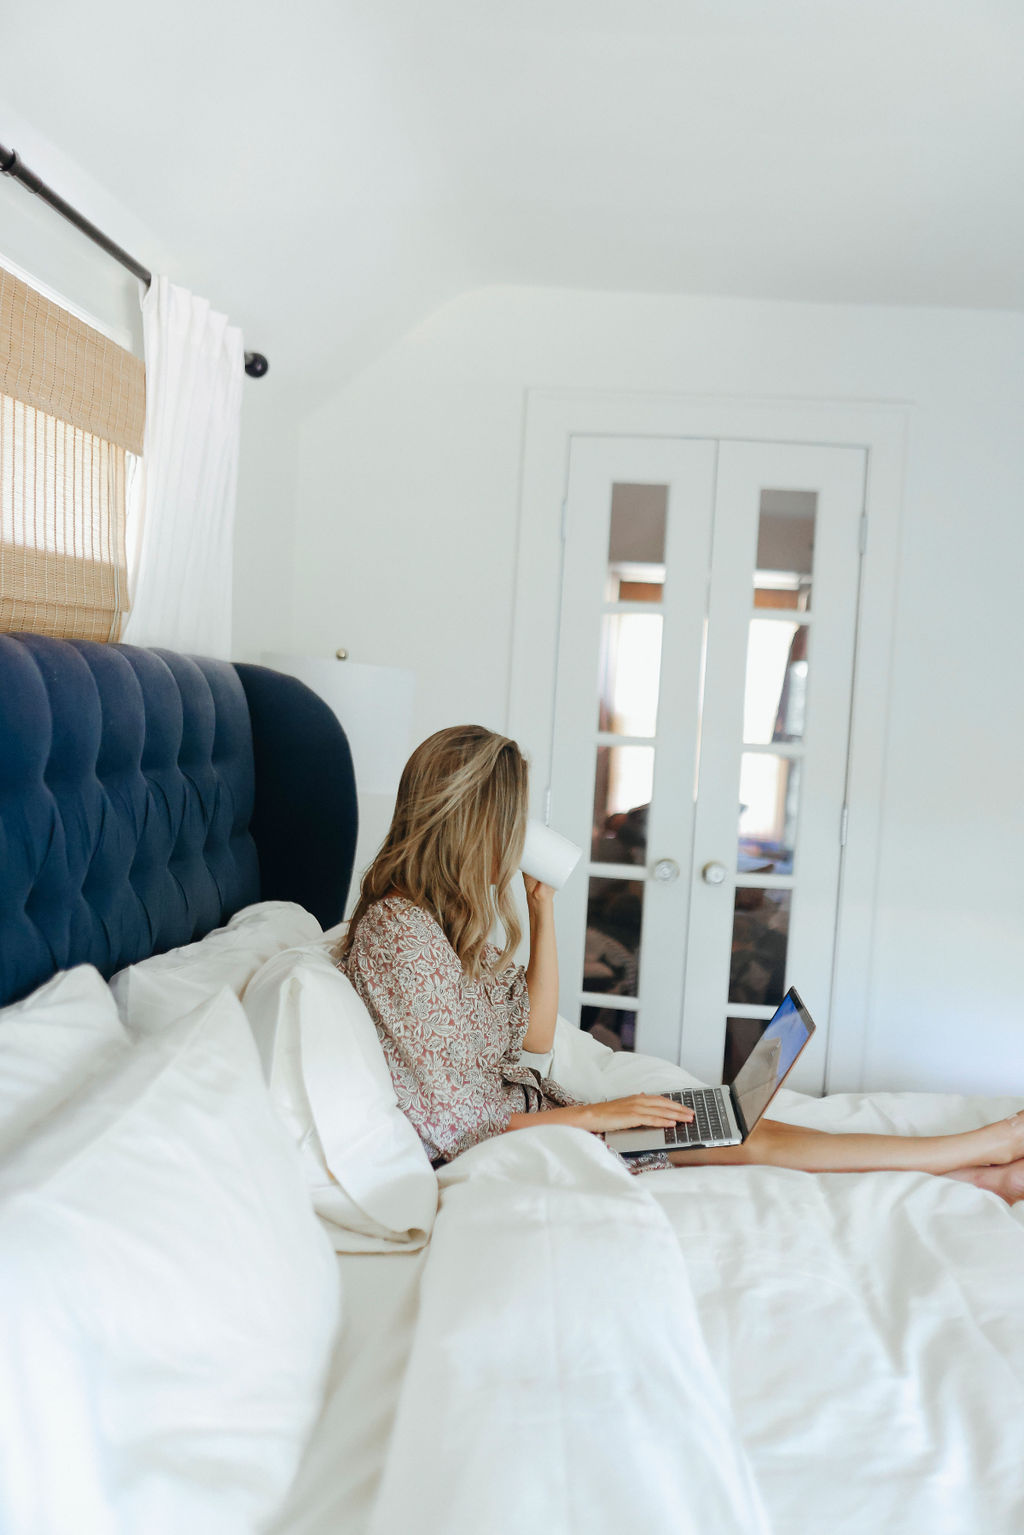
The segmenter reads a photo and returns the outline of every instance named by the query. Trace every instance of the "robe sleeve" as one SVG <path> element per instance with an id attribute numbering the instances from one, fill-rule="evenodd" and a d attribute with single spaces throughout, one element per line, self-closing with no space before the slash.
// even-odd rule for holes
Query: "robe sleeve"
<path id="1" fill-rule="evenodd" d="M 489 1092 L 479 1069 L 479 1046 L 464 1002 L 462 969 L 442 930 L 414 909 L 389 914 L 379 903 L 363 917 L 345 971 L 371 1012 L 394 1083 L 399 1107 L 410 1120 L 434 1161 L 449 1159 L 481 1141 L 504 1131 L 515 1108 L 516 1091 Z"/>
<path id="2" fill-rule="evenodd" d="M 518 1062 L 529 1023 L 530 1013 L 530 1002 L 525 967 L 521 965 L 510 965 L 487 983 L 492 1003 L 506 1013 L 508 1021 L 508 1038 L 505 1053 L 505 1062 L 511 1066 Z M 498 955 L 498 950 L 493 946 L 488 946 L 488 955 L 493 961 Z"/>

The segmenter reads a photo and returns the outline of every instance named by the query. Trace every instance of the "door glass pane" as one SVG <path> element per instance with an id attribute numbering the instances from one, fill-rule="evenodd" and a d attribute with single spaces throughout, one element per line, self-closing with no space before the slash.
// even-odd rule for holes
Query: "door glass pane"
<path id="1" fill-rule="evenodd" d="M 654 736 L 656 728 L 661 654 L 662 620 L 661 615 L 611 614 L 603 618 L 599 681 L 598 730 L 633 736 Z"/>
<path id="2" fill-rule="evenodd" d="M 809 626 L 783 620 L 753 619 L 749 627 L 744 708 L 744 742 L 751 745 L 801 741 L 804 735 Z"/>
<path id="3" fill-rule="evenodd" d="M 627 997 L 636 997 L 644 886 L 642 881 L 592 878 L 589 883 L 583 990 Z"/>
<path id="4" fill-rule="evenodd" d="M 766 489 L 761 492 L 756 567 L 754 579 L 756 607 L 792 606 L 799 609 L 808 609 L 810 602 L 817 492 Z M 777 594 L 788 599 L 777 601 Z"/>
<path id="5" fill-rule="evenodd" d="M 644 580 L 637 580 L 620 577 L 616 587 L 609 596 L 610 601 L 657 603 L 662 601 L 664 589 L 663 583 Z"/>
<path id="6" fill-rule="evenodd" d="M 792 891 L 741 887 L 736 889 L 735 898 L 729 992 L 728 1000 L 732 1003 L 779 1005 L 785 992 L 784 981 Z"/>
<path id="7" fill-rule="evenodd" d="M 744 753 L 741 758 L 739 840 L 737 869 L 740 873 L 791 874 L 793 870 L 801 765 L 799 761 L 767 753 Z"/>
<path id="8" fill-rule="evenodd" d="M 617 747 L 602 747 L 597 748 L 597 761 L 591 858 L 596 862 L 644 864 L 646 857 L 647 820 L 653 782 L 654 748 L 637 746 Z"/>
<path id="9" fill-rule="evenodd" d="M 754 609 L 791 610 L 801 610 L 801 594 L 796 590 L 764 585 L 755 585 Z"/>
<path id="10" fill-rule="evenodd" d="M 726 1041 L 723 1062 L 722 1079 L 724 1084 L 730 1085 L 769 1023 L 769 1019 L 757 1019 L 728 1017 L 726 1029 Z"/>
<path id="11" fill-rule="evenodd" d="M 665 576 L 665 542 L 668 490 L 666 485 L 615 483 L 612 489 L 611 519 L 609 545 L 609 580 L 607 596 L 611 600 L 628 600 L 620 595 L 622 583 L 637 583 L 660 588 Z M 629 600 L 644 600 L 632 596 Z"/>
<path id="12" fill-rule="evenodd" d="M 636 1012 L 586 1005 L 580 1008 L 580 1026 L 604 1044 L 613 1049 L 633 1050 L 635 1046 Z"/>

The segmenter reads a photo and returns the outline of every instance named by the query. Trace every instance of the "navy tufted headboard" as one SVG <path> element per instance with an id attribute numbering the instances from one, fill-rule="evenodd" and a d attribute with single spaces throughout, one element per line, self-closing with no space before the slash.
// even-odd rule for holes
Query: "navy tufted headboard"
<path id="1" fill-rule="evenodd" d="M 199 938 L 247 904 L 263 899 L 296 900 L 328 927 L 342 918 L 352 870 L 357 822 L 352 763 L 345 734 L 329 707 L 298 680 L 263 668 L 134 647 L 24 635 L 0 635 L 0 1005 L 19 999 L 58 970 L 88 961 L 106 975 L 142 958 Z"/>

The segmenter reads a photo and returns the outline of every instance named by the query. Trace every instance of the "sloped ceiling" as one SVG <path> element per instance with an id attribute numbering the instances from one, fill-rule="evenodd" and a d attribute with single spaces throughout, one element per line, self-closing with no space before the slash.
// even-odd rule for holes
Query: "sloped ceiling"
<path id="1" fill-rule="evenodd" d="M 471 286 L 508 283 L 635 291 L 728 294 L 793 299 L 1024 309 L 1024 6 L 1008 0 L 602 0 L 386 0 L 352 4 L 337 0 L 173 0 L 38 0 L 4 7 L 0 64 L 0 142 L 6 101 L 161 237 L 162 252 L 133 251 L 226 309 L 287 380 L 313 400 L 436 305 Z"/>

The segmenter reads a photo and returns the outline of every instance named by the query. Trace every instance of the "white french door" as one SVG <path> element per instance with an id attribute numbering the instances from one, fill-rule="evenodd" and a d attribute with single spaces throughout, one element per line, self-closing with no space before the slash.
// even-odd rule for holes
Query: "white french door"
<path id="1" fill-rule="evenodd" d="M 577 436 L 571 441 L 550 781 L 549 820 L 590 850 L 586 877 L 572 880 L 558 903 L 564 1010 L 575 1000 L 584 1025 L 622 1045 L 677 1059 L 704 1080 L 730 1079 L 789 984 L 798 985 L 821 1031 L 791 1080 L 806 1091 L 821 1091 L 830 1005 L 844 813 L 866 456 L 863 448 L 699 439 Z"/>

